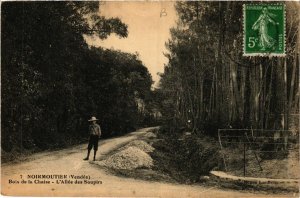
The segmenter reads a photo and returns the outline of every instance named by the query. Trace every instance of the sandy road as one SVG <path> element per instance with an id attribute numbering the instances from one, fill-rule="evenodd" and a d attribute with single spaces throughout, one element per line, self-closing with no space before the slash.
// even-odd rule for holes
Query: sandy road
<path id="1" fill-rule="evenodd" d="M 86 154 L 86 144 L 82 144 L 74 147 L 57 151 L 34 154 L 28 161 L 15 164 L 2 164 L 1 191 L 2 195 L 25 196 L 99 196 L 105 197 L 109 196 L 118 197 L 199 197 L 207 197 L 211 198 L 218 197 L 275 197 L 274 195 L 250 193 L 199 186 L 174 184 L 158 182 L 153 182 L 134 179 L 114 176 L 110 174 L 103 169 L 96 165 L 91 161 L 82 161 Z M 97 155 L 97 160 L 124 144 L 133 140 L 142 135 L 147 134 L 147 128 L 129 134 L 125 136 L 100 141 L 100 149 Z M 66 179 L 35 179 L 33 175 L 60 175 Z M 83 184 L 75 184 L 75 179 L 71 178 L 72 175 L 90 177 L 89 179 L 76 179 L 82 182 L 87 181 L 91 183 Z M 280 197 L 294 197 L 299 195 L 288 194 Z M 25 184 L 21 184 L 22 178 L 28 182 Z M 14 181 L 20 183 L 9 183 L 9 180 Z M 40 182 L 50 182 L 50 184 L 43 184 Z M 72 180 L 72 184 L 65 184 Z M 33 184 L 28 184 L 29 179 Z"/>

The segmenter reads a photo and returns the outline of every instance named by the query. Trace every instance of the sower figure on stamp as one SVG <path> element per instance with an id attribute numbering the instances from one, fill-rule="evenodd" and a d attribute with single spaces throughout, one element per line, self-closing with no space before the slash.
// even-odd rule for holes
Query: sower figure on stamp
<path id="1" fill-rule="evenodd" d="M 268 24 L 271 23 L 274 25 L 279 25 L 271 18 L 276 16 L 275 14 L 269 13 L 267 7 L 263 8 L 262 13 L 252 27 L 253 30 L 259 30 L 259 45 L 263 51 L 264 50 L 267 48 L 270 48 L 274 46 L 276 42 L 276 40 L 269 35 L 269 33 Z"/>
<path id="2" fill-rule="evenodd" d="M 93 117 L 89 120 L 88 121 L 90 122 L 89 129 L 90 136 L 88 146 L 88 150 L 87 157 L 83 159 L 86 160 L 90 159 L 89 158 L 90 152 L 93 147 L 94 149 L 94 155 L 93 159 L 95 162 L 96 153 L 98 149 L 98 141 L 101 135 L 101 130 L 100 126 L 95 122 L 97 121 L 96 117 Z"/>

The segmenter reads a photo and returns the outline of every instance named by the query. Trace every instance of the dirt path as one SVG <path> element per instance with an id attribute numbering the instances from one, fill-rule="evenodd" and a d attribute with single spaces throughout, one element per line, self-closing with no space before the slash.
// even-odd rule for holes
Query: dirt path
<path id="1" fill-rule="evenodd" d="M 234 197 L 274 197 L 274 195 L 260 194 L 254 194 L 228 190 L 198 186 L 173 184 L 157 182 L 151 182 L 114 176 L 110 174 L 103 169 L 96 165 L 91 161 L 87 162 L 82 160 L 86 154 L 86 144 L 70 148 L 52 152 L 45 152 L 33 155 L 28 161 L 15 164 L 2 164 L 1 177 L 2 195 L 43 196 L 100 196 L 153 197 Z M 146 134 L 148 129 L 146 128 L 122 137 L 115 138 L 100 141 L 100 149 L 97 155 L 97 161 L 122 145 L 135 139 L 139 136 Z M 33 175 L 65 175 L 66 179 L 29 179 L 28 176 L 33 177 Z M 71 179 L 72 175 L 91 177 L 85 181 L 94 182 L 94 184 L 75 184 L 75 179 Z M 16 180 L 21 182 L 21 176 L 26 181 L 31 180 L 33 184 L 15 184 L 9 183 L 9 180 Z M 34 184 L 36 181 L 41 182 L 49 181 L 51 184 Z M 62 184 L 62 182 L 67 182 L 72 180 L 73 184 Z M 290 194 L 286 196 L 292 197 L 297 195 Z M 84 182 L 84 179 L 78 179 L 76 180 Z"/>

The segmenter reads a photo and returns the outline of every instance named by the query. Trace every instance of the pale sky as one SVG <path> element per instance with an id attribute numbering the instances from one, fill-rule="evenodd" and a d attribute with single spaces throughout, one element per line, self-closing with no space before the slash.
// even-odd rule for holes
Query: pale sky
<path id="1" fill-rule="evenodd" d="M 128 25 L 128 37 L 120 39 L 118 36 L 112 35 L 107 39 L 103 40 L 96 38 L 86 38 L 88 44 L 108 48 L 118 49 L 122 51 L 133 53 L 138 52 L 143 63 L 148 69 L 152 76 L 156 86 L 159 80 L 158 72 L 162 73 L 164 69 L 164 63 L 168 63 L 168 59 L 164 57 L 163 52 L 167 52 L 165 44 L 170 37 L 169 28 L 174 27 L 177 19 L 174 4 L 175 2 L 132 2 L 115 2 L 105 2 L 100 11 L 100 14 L 106 17 L 119 17 L 122 21 Z"/>

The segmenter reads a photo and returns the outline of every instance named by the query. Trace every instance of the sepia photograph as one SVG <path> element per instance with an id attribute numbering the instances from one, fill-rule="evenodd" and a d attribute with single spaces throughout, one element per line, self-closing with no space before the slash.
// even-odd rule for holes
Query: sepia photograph
<path id="1" fill-rule="evenodd" d="M 1 195 L 5 197 L 11 196 L 34 197 L 100 197 L 200 198 L 250 198 L 299 197 L 300 167 L 299 137 L 300 67 L 300 3 L 296 1 L 124 1 L 21 1 L 1 1 Z"/>

